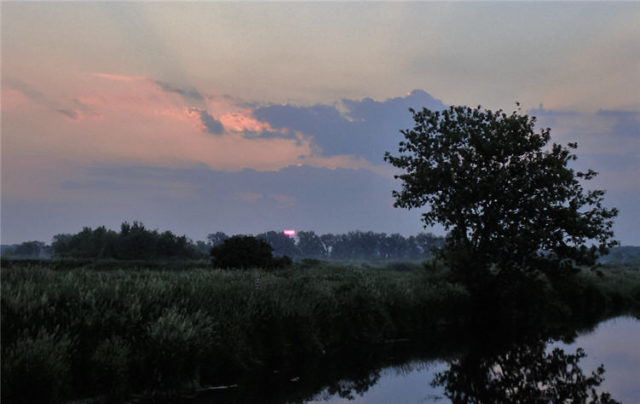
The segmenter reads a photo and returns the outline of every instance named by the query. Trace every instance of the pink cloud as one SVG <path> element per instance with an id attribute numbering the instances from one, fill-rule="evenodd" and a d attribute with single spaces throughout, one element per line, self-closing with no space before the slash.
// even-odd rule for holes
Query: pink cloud
<path id="1" fill-rule="evenodd" d="M 209 111 L 213 111 L 226 130 L 234 132 L 260 132 L 287 133 L 287 129 L 281 130 L 275 130 L 269 123 L 257 120 L 251 109 L 240 105 L 230 97 L 226 96 L 206 96 L 206 103 Z"/>
<path id="2" fill-rule="evenodd" d="M 176 119 L 200 130 L 205 130 L 204 126 L 199 120 L 198 111 L 186 106 L 183 97 L 175 91 L 167 91 L 156 81 L 140 76 L 130 76 L 102 73 L 94 73 L 93 77 L 119 82 L 127 86 L 129 91 L 135 87 L 136 93 L 118 94 L 111 97 L 111 101 L 121 107 L 125 105 L 140 113 L 145 113 L 145 107 L 152 107 L 152 113 L 157 116 Z M 210 96 L 206 97 L 204 108 L 223 125 L 224 129 L 229 132 L 262 132 L 287 133 L 286 129 L 279 130 L 273 129 L 269 123 L 260 121 L 255 118 L 251 109 L 240 105 L 233 99 L 227 96 Z"/>
<path id="3" fill-rule="evenodd" d="M 159 110 L 155 110 L 154 113 L 159 117 L 166 119 L 178 121 L 183 122 L 193 128 L 201 132 L 205 132 L 206 128 L 201 119 L 199 111 L 193 108 L 182 107 L 184 108 L 172 108 Z"/>
<path id="4" fill-rule="evenodd" d="M 60 111 L 52 108 L 44 111 L 40 105 L 37 122 L 32 119 L 33 114 L 25 110 L 13 117 L 19 130 L 8 133 L 7 137 L 13 139 L 16 153 L 44 155 L 46 159 L 62 159 L 82 164 L 106 163 L 172 166 L 185 166 L 202 163 L 214 169 L 223 170 L 240 170 L 246 168 L 261 170 L 276 170 L 296 163 L 301 156 L 311 156 L 313 147 L 308 140 L 276 138 L 248 138 L 241 132 L 229 130 L 219 135 L 213 135 L 205 131 L 202 115 L 203 110 L 185 104 L 185 100 L 180 94 L 165 91 L 150 80 L 126 79 L 104 80 L 104 77 L 94 75 L 83 88 L 83 92 L 74 96 L 66 105 L 74 105 L 74 109 L 65 110 L 70 119 L 60 120 Z M 261 129 L 268 128 L 250 117 L 251 110 L 234 104 L 233 99 L 222 97 L 216 105 L 221 107 L 221 112 L 209 108 L 208 113 L 215 118 L 226 114 L 234 114 L 235 128 Z M 84 119 L 90 117 L 100 119 Z"/>
<path id="5" fill-rule="evenodd" d="M 29 101 L 27 97 L 24 96 L 22 92 L 12 89 L 7 89 L 2 89 L 1 98 L 0 108 L 3 110 L 7 110 L 19 108 L 23 106 Z"/>
<path id="6" fill-rule="evenodd" d="M 227 130 L 238 132 L 248 131 L 255 132 L 260 132 L 267 131 L 274 132 L 274 129 L 267 123 L 258 121 L 249 114 L 244 114 L 241 112 L 234 112 L 222 115 L 219 120 Z"/>
<path id="7" fill-rule="evenodd" d="M 148 80 L 143 76 L 132 76 L 115 74 L 101 73 L 94 73 L 93 76 L 109 80 L 118 81 L 130 82 Z"/>
<path id="8" fill-rule="evenodd" d="M 82 78 L 77 86 L 62 95 L 45 95 L 51 101 L 38 103 L 16 90 L 4 89 L 2 95 L 3 123 L 3 147 L 7 152 L 7 167 L 21 170 L 20 181 L 5 181 L 7 195 L 50 194 L 57 192 L 54 185 L 79 175 L 75 167 L 103 164 L 185 167 L 202 164 L 216 170 L 233 171 L 249 168 L 261 171 L 275 171 L 288 166 L 297 165 L 334 168 L 371 168 L 365 160 L 344 156 L 320 157 L 311 137 L 295 132 L 295 137 L 274 137 L 247 136 L 245 132 L 276 132 L 270 125 L 255 118 L 251 108 L 227 96 L 202 96 L 201 105 L 194 106 L 195 99 L 187 99 L 177 91 L 167 91 L 152 80 L 142 77 L 96 73 Z M 223 133 L 213 134 L 208 132 L 202 117 L 204 111 L 224 127 Z M 297 202 L 285 195 L 260 196 L 276 200 L 285 207 Z"/>

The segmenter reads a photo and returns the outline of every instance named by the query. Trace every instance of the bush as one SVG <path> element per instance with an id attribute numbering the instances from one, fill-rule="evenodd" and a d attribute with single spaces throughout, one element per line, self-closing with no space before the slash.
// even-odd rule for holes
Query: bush
<path id="1" fill-rule="evenodd" d="M 226 269 L 233 268 L 247 269 L 252 268 L 278 269 L 290 266 L 292 262 L 290 258 L 286 256 L 274 258 L 272 254 L 272 248 L 266 241 L 249 236 L 233 236 L 211 249 L 212 262 L 214 267 Z"/>

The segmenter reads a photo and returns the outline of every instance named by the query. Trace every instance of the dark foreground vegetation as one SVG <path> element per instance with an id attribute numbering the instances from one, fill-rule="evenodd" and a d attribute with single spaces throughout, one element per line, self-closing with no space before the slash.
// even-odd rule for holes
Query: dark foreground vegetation
<path id="1" fill-rule="evenodd" d="M 485 293 L 471 295 L 463 284 L 451 280 L 451 273 L 436 263 L 403 266 L 404 271 L 341 266 L 313 261 L 300 262 L 290 269 L 269 272 L 261 270 L 235 271 L 211 270 L 208 263 L 192 264 L 192 268 L 136 269 L 120 262 L 120 269 L 101 270 L 84 267 L 52 270 L 48 265 L 53 261 L 14 261 L 2 268 L 2 401 L 8 403 L 25 402 L 59 402 L 67 399 L 102 396 L 117 403 L 135 394 L 158 398 L 175 396 L 204 386 L 237 383 L 250 372 L 291 368 L 300 363 L 314 361 L 356 350 L 383 351 L 386 342 L 401 339 L 441 347 L 470 335 L 479 335 L 492 329 L 500 329 L 502 334 L 527 334 L 626 313 L 640 314 L 640 270 L 636 267 L 604 267 L 599 274 L 586 270 L 576 276 L 527 279 L 495 277 L 484 285 Z"/>

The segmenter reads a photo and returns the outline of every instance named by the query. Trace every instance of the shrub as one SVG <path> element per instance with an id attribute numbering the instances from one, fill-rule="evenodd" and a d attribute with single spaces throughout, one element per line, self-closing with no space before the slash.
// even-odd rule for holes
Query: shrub
<path id="1" fill-rule="evenodd" d="M 292 262 L 290 258 L 286 256 L 274 258 L 272 254 L 272 248 L 266 241 L 249 236 L 234 236 L 225 240 L 222 244 L 215 246 L 211 249 L 212 262 L 215 267 L 226 269 L 233 268 L 247 269 L 250 268 L 257 268 L 276 269 L 290 266 Z"/>

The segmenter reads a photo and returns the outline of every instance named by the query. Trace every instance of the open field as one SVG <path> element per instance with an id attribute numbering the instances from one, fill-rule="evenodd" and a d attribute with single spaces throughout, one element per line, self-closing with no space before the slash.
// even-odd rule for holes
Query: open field
<path id="1" fill-rule="evenodd" d="M 174 270 L 169 263 L 160 269 L 134 269 L 123 263 L 109 263 L 110 269 L 89 269 L 80 265 L 72 269 L 60 269 L 57 263 L 26 261 L 3 264 L 2 274 L 2 402 L 41 402 L 104 395 L 118 401 L 134 393 L 173 393 L 203 385 L 218 383 L 231 383 L 247 371 L 321 357 L 353 346 L 374 345 L 401 338 L 418 339 L 428 335 L 431 341 L 462 333 L 474 324 L 493 321 L 522 328 L 524 317 L 529 323 L 564 322 L 586 318 L 601 318 L 628 312 L 640 314 L 640 270 L 634 266 L 604 267 L 600 275 L 585 270 L 571 281 L 556 282 L 538 280 L 529 296 L 502 288 L 477 300 L 461 285 L 448 281 L 448 272 L 438 264 L 400 266 L 404 271 L 332 265 L 318 262 L 298 263 L 291 269 L 272 272 L 211 270 L 206 263 L 192 263 L 190 269 L 177 262 Z M 512 309 L 503 309 L 505 300 L 515 296 L 523 302 L 513 301 Z M 535 307 L 535 312 L 521 312 L 521 307 Z"/>

